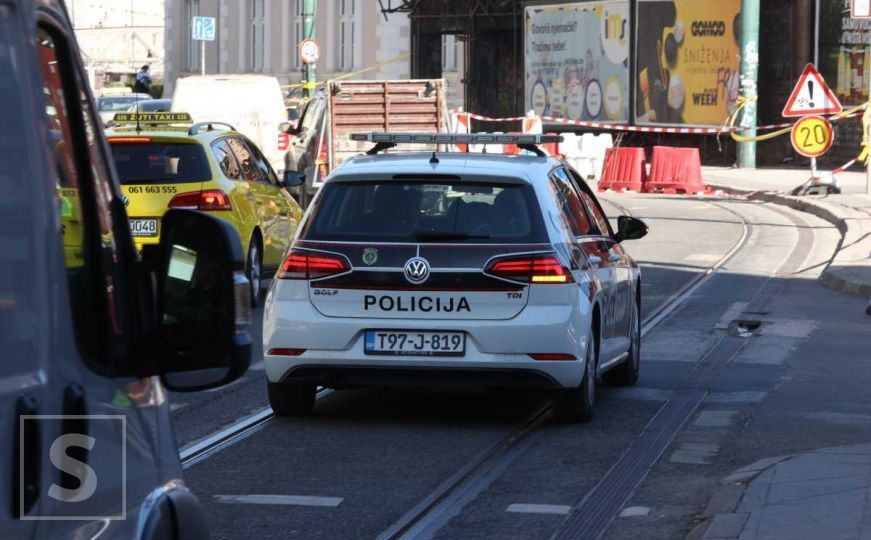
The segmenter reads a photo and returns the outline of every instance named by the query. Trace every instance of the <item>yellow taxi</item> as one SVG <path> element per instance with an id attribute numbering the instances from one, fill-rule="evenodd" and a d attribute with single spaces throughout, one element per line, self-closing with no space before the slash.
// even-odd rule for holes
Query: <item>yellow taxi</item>
<path id="1" fill-rule="evenodd" d="M 218 122 L 204 122 L 191 125 L 189 114 L 176 112 L 118 113 L 113 120 L 115 127 L 106 133 L 120 180 L 133 237 L 138 249 L 159 242 L 162 217 L 169 208 L 197 209 L 224 219 L 236 228 L 246 253 L 246 274 L 251 283 L 252 304 L 257 305 L 261 298 L 261 278 L 277 269 L 302 217 L 302 210 L 286 188 L 297 185 L 300 179 L 292 174 L 280 179 L 256 145 L 230 125 Z"/>

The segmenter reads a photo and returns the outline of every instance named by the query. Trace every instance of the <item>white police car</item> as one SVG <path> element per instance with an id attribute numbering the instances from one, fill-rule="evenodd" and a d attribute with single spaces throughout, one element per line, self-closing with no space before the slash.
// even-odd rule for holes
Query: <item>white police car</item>
<path id="1" fill-rule="evenodd" d="M 545 389 L 552 392 L 553 414 L 563 421 L 586 421 L 592 417 L 597 379 L 620 385 L 633 385 L 638 377 L 640 346 L 640 270 L 622 248 L 620 241 L 644 237 L 648 227 L 636 218 L 620 216 L 618 232 L 613 233 L 599 203 L 575 171 L 558 159 L 547 157 L 534 145 L 561 140 L 557 135 L 474 135 L 374 133 L 352 137 L 377 144 L 368 154 L 355 157 L 336 170 L 317 196 L 268 292 L 265 308 L 264 345 L 270 404 L 277 415 L 305 414 L 313 408 L 316 386 L 341 389 L 368 386 L 467 386 Z M 377 155 L 380 150 L 406 142 L 442 144 L 512 143 L 537 155 L 516 155 L 418 152 Z"/>

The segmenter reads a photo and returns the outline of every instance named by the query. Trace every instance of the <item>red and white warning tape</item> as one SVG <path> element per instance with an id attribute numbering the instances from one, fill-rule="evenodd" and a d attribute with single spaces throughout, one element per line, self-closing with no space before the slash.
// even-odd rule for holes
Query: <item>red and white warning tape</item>
<path id="1" fill-rule="evenodd" d="M 600 122 L 573 120 L 549 116 L 541 116 L 541 121 L 552 123 L 599 129 L 648 133 L 689 134 L 721 134 L 733 131 L 743 131 L 738 127 L 731 127 L 727 126 L 703 128 L 691 127 L 684 128 L 674 127 L 636 126 L 621 124 L 612 124 Z M 474 120 L 494 122 L 519 121 L 531 118 L 526 116 L 501 118 L 495 118 L 454 109 L 453 114 L 465 116 Z M 779 129 L 793 126 L 794 122 L 788 122 L 755 127 L 756 131 L 763 131 Z M 841 117 L 846 118 L 859 116 L 863 113 L 857 112 Z"/>

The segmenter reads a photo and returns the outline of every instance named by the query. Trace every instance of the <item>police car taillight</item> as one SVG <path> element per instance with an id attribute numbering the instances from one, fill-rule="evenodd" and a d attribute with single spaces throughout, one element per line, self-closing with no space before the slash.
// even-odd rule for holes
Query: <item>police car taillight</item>
<path id="1" fill-rule="evenodd" d="M 349 263 L 343 256 L 317 252 L 310 252 L 305 250 L 291 249 L 282 265 L 280 279 L 290 279 L 307 280 L 321 278 L 346 272 L 351 269 Z"/>
<path id="2" fill-rule="evenodd" d="M 497 277 L 526 283 L 549 284 L 559 284 L 570 283 L 574 281 L 569 270 L 553 255 L 544 255 L 500 258 L 490 263 L 485 270 L 487 274 Z"/>

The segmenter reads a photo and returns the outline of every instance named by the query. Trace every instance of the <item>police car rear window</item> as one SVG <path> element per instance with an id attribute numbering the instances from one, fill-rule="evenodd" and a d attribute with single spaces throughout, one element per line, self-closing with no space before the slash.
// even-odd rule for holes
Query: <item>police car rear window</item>
<path id="1" fill-rule="evenodd" d="M 140 142 L 133 138 L 129 140 L 117 139 L 111 142 L 113 158 L 122 184 L 155 183 L 179 183 L 207 181 L 212 178 L 204 149 L 199 144 Z"/>
<path id="2" fill-rule="evenodd" d="M 499 183 L 437 182 L 425 180 L 374 182 L 328 183 L 303 232 L 303 238 L 310 240 L 341 241 L 496 243 L 538 243 L 547 241 L 541 215 L 531 186 Z"/>

